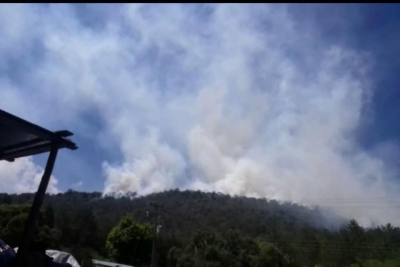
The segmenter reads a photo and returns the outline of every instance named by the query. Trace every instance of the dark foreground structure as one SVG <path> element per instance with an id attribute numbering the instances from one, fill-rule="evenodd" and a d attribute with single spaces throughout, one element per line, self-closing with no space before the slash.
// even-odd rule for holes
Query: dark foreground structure
<path id="1" fill-rule="evenodd" d="M 49 152 L 47 163 L 40 184 L 36 193 L 25 227 L 23 238 L 18 251 L 16 260 L 17 266 L 21 266 L 21 259 L 23 259 L 26 253 L 34 234 L 36 223 L 45 195 L 47 188 L 53 169 L 59 149 L 66 148 L 74 151 L 78 148 L 75 143 L 66 138 L 74 134 L 66 130 L 53 132 L 15 116 L 0 109 L 0 160 L 4 160 L 11 162 L 18 158 Z"/>

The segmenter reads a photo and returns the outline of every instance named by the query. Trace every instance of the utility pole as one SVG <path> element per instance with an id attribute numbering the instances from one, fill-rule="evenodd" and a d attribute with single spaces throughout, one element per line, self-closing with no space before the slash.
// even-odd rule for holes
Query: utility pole
<path id="1" fill-rule="evenodd" d="M 131 265 L 134 266 L 134 260 L 136 252 L 137 247 L 140 240 L 140 238 L 137 238 L 137 240 L 134 251 L 132 258 L 132 262 Z"/>
<path id="2" fill-rule="evenodd" d="M 162 204 L 154 202 L 151 202 L 150 205 L 151 206 L 155 208 L 155 214 L 153 222 L 153 227 L 154 233 L 152 249 L 151 266 L 152 267 L 156 267 L 156 241 L 158 232 L 161 225 L 159 225 L 159 221 L 161 217 L 160 215 L 159 217 L 159 208 L 162 208 L 163 206 Z"/>

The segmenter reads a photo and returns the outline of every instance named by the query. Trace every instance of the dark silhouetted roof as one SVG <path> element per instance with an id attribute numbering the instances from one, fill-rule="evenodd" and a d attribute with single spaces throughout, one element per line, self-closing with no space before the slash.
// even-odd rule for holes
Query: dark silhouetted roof
<path id="1" fill-rule="evenodd" d="M 67 138 L 66 137 L 74 135 L 70 132 L 65 130 L 53 132 L 8 113 L 0 109 L 0 160 L 14 161 L 15 158 L 23 157 L 42 153 L 50 151 L 51 143 L 56 144 L 60 148 L 66 148 L 76 150 L 77 148 L 76 144 Z"/>

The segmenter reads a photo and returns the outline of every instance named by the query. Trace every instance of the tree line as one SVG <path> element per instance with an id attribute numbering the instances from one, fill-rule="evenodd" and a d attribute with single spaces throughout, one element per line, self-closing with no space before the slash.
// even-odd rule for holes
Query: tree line
<path id="1" fill-rule="evenodd" d="M 217 193 L 172 190 L 142 197 L 134 197 L 134 194 L 118 198 L 108 196 L 104 197 L 98 192 L 88 193 L 69 190 L 65 193 L 47 196 L 40 215 L 35 241 L 44 243 L 49 249 L 56 249 L 71 252 L 83 267 L 90 266 L 91 259 L 107 260 L 135 266 L 150 266 L 153 240 L 157 232 L 156 253 L 157 266 L 176 267 L 208 266 L 247 267 L 276 266 L 347 267 L 366 266 L 400 266 L 400 229 L 389 224 L 372 228 L 363 228 L 354 220 L 347 221 L 331 216 L 329 220 L 317 208 L 309 208 L 290 203 L 280 203 L 271 200 L 230 196 Z M 13 247 L 18 246 L 33 196 L 33 194 L 0 194 L 0 238 Z M 154 228 L 153 219 L 154 211 L 148 203 L 155 202 L 163 203 L 158 223 L 161 227 Z"/>

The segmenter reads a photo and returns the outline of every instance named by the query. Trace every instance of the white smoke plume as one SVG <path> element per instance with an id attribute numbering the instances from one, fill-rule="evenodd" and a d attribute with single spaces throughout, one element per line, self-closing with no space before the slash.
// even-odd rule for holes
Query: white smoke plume
<path id="1" fill-rule="evenodd" d="M 348 218 L 354 217 L 364 224 L 390 222 L 400 225 L 400 220 L 393 212 L 395 207 L 380 209 L 368 205 L 353 207 L 347 206 L 357 200 L 387 200 L 392 196 L 388 188 L 394 188 L 393 173 L 380 157 L 362 150 L 356 143 L 355 134 L 374 88 L 370 87 L 372 60 L 368 55 L 333 44 L 328 44 L 310 29 L 299 28 L 285 5 L 153 5 L 93 6 L 87 11 L 102 15 L 87 25 L 81 21 L 72 7 L 65 5 L 51 5 L 42 11 L 23 6 L 2 6 L 2 13 L 15 14 L 8 20 L 1 18 L 2 32 L 10 38 L 0 49 L 2 55 L 19 48 L 21 42 L 28 46 L 38 41 L 44 48 L 44 56 L 26 76 L 27 83 L 51 105 L 41 105 L 41 113 L 54 112 L 53 121 L 79 121 L 80 113 L 96 111 L 106 124 L 101 133 L 119 144 L 123 162 L 104 162 L 102 166 L 105 177 L 104 193 L 136 192 L 143 194 L 179 187 L 193 189 L 212 190 L 231 194 L 271 198 L 302 203 L 317 202 L 332 207 L 338 214 Z M 1 89 L 19 108 L 27 103 L 25 99 L 9 86 Z M 329 200 L 341 201 L 342 205 L 332 204 Z M 68 106 L 69 112 L 63 112 L 62 106 Z"/>
<path id="2" fill-rule="evenodd" d="M 36 165 L 32 162 L 32 157 L 28 157 L 15 160 L 15 162 L 11 163 L 3 161 L 0 161 L 0 189 L 2 192 L 15 193 L 19 193 L 36 192 L 39 186 L 44 170 L 40 167 Z M 57 180 L 53 177 L 51 177 L 48 186 L 47 193 L 54 194 L 59 192 L 57 188 Z"/>

